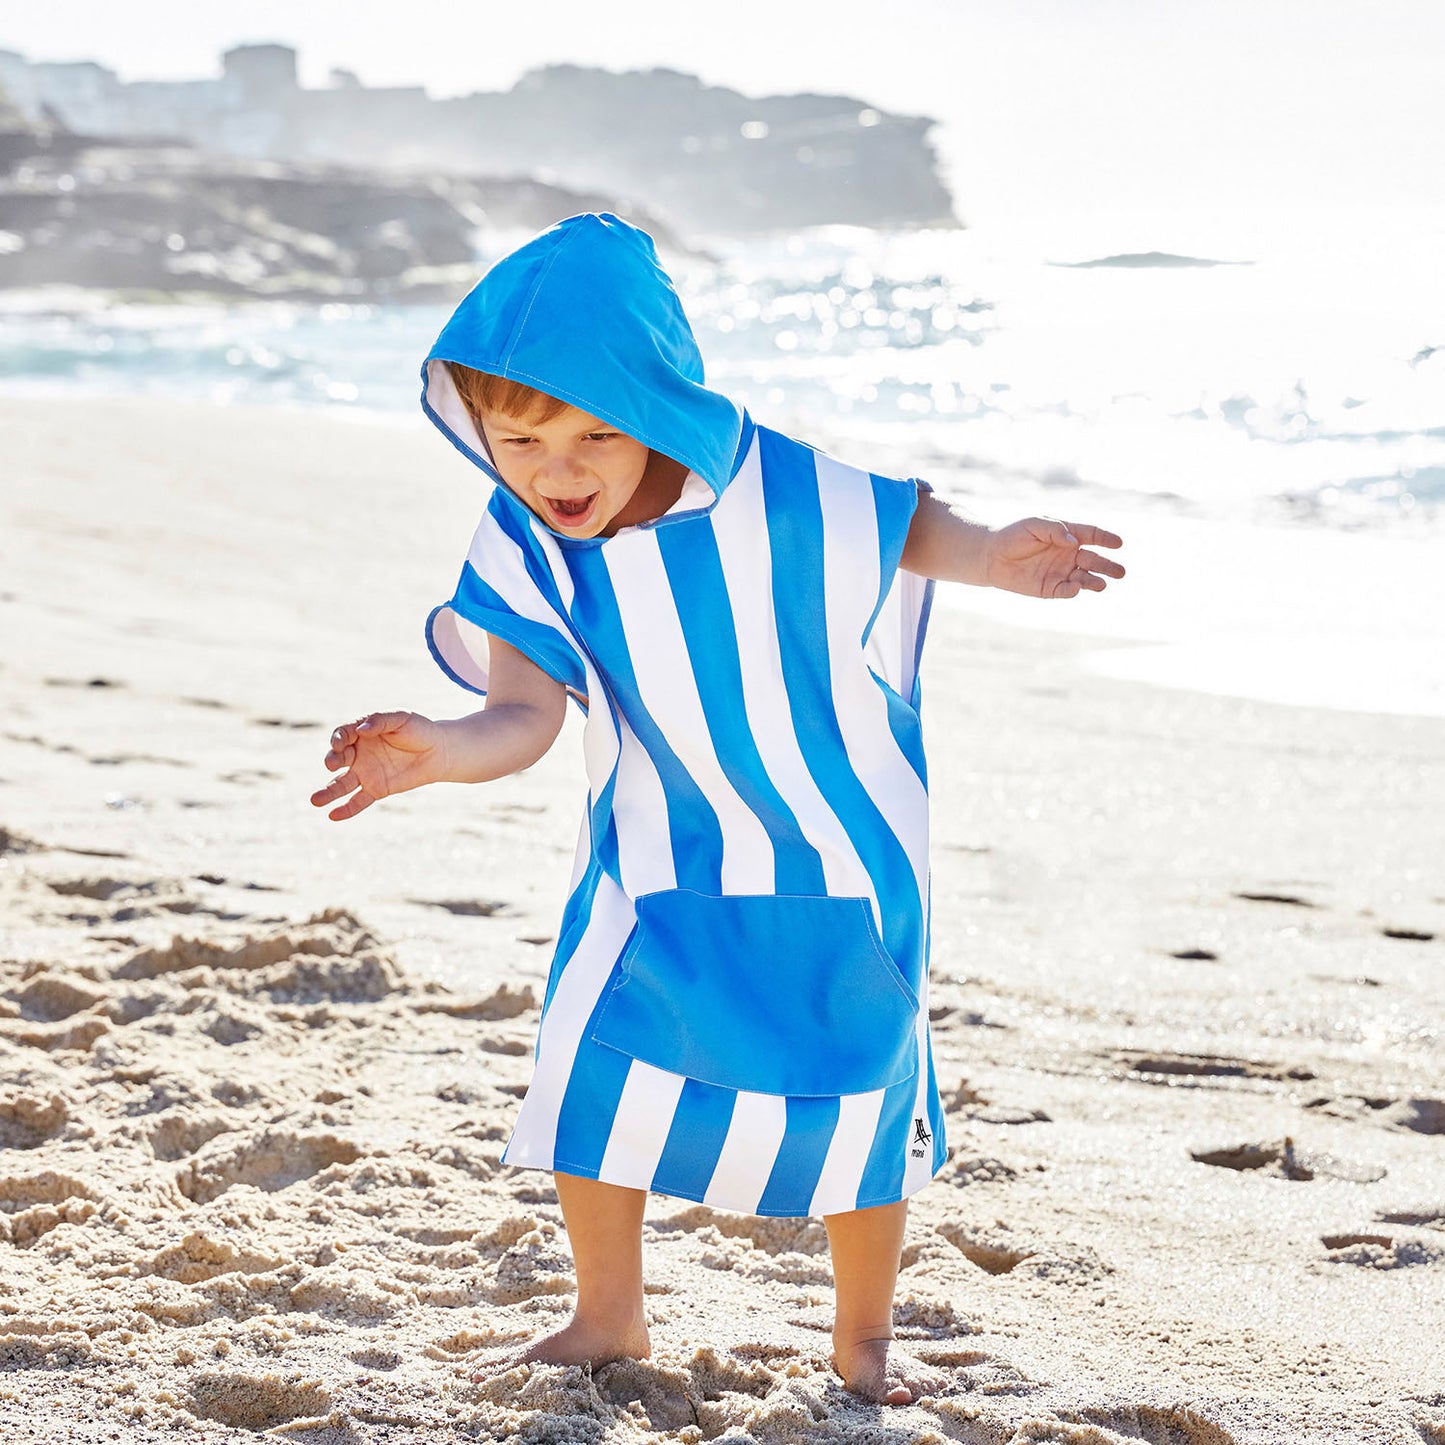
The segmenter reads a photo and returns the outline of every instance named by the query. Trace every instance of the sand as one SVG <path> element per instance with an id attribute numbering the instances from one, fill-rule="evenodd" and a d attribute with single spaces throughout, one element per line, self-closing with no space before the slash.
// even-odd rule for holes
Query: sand
<path id="1" fill-rule="evenodd" d="M 498 1162 L 520 1092 L 581 809 L 577 726 L 528 774 L 483 788 L 436 787 L 333 826 L 307 805 L 331 725 L 372 707 L 468 710 L 424 654 L 420 621 L 451 585 L 481 497 L 474 475 L 424 428 L 150 402 L 10 403 L 0 418 L 0 1427 L 8 1440 L 592 1441 L 1122 1442 L 1445 1442 L 1445 823 L 1445 721 L 1253 702 L 1103 675 L 1108 596 L 1074 602 L 1077 632 L 1029 631 L 943 606 L 936 611 L 924 675 L 935 801 L 934 1030 L 953 1157 L 912 1209 L 895 1321 L 903 1344 L 944 1371 L 947 1389 L 891 1411 L 849 1397 L 827 1365 L 831 1275 L 818 1221 L 759 1221 L 657 1196 L 647 1210 L 651 1363 L 487 1372 L 490 1354 L 566 1318 L 574 1281 L 550 1178 Z"/>

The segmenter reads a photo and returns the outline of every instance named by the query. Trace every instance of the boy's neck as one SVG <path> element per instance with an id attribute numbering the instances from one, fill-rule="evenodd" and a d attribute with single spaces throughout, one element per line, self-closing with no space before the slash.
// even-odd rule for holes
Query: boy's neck
<path id="1" fill-rule="evenodd" d="M 654 521 L 663 516 L 680 498 L 688 470 L 683 464 L 653 449 L 642 479 L 628 502 L 603 531 L 604 536 L 614 535 L 619 529 Z"/>

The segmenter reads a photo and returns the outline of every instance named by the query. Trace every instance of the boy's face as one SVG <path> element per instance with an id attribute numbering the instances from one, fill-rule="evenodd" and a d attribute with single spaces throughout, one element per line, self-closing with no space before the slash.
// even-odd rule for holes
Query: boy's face
<path id="1" fill-rule="evenodd" d="M 502 481 L 541 519 L 560 533 L 579 539 L 612 535 L 620 527 L 651 519 L 646 505 L 649 488 L 642 487 L 652 455 L 647 446 L 571 405 L 557 417 L 542 423 L 487 410 L 477 416 Z"/>

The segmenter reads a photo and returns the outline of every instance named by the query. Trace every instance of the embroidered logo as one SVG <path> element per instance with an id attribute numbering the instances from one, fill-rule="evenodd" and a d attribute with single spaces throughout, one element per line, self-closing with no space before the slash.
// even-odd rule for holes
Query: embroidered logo
<path id="1" fill-rule="evenodd" d="M 932 1136 L 922 1117 L 916 1117 L 914 1135 L 912 1140 L 911 1157 L 916 1158 L 923 1158 L 925 1154 L 925 1147 L 931 1142 Z"/>

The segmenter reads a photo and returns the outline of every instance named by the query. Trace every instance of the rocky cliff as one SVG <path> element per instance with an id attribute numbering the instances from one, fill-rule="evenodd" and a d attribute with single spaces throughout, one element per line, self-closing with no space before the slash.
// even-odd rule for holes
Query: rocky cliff
<path id="1" fill-rule="evenodd" d="M 476 278 L 475 237 L 478 227 L 537 229 L 583 209 L 616 208 L 615 198 L 527 179 L 406 178 L 374 169 L 209 157 L 183 145 L 121 145 L 78 136 L 14 128 L 0 132 L 0 288 L 68 284 L 126 291 L 301 299 L 370 300 L 453 299 Z M 662 219 L 642 212 L 633 216 L 667 244 L 673 239 Z"/>

